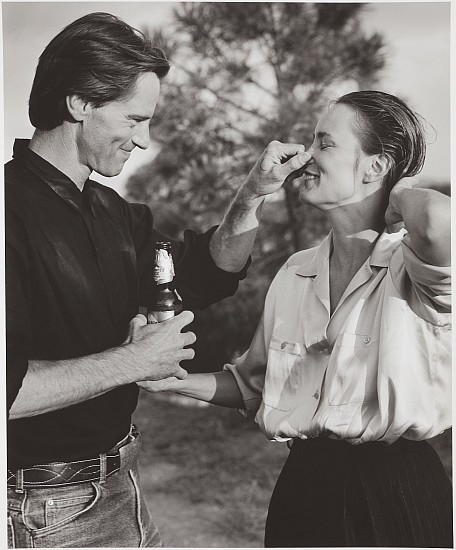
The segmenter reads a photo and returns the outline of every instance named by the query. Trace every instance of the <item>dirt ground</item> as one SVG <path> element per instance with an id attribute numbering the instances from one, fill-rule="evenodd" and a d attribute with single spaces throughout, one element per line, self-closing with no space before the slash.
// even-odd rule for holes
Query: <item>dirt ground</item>
<path id="1" fill-rule="evenodd" d="M 159 530 L 166 547 L 179 548 L 238 548 L 263 547 L 261 539 L 256 542 L 232 532 L 226 533 L 226 528 L 223 524 L 223 511 L 221 506 L 213 503 L 194 503 L 189 501 L 183 493 L 180 498 L 174 494 L 166 494 L 162 492 L 154 492 L 154 478 L 161 476 L 172 476 L 172 469 L 164 463 L 153 466 L 142 468 L 143 475 L 142 477 L 150 511 Z"/>
<path id="2" fill-rule="evenodd" d="M 211 406 L 205 407 L 193 400 L 176 396 L 144 394 L 141 398 L 134 420 L 142 431 L 144 444 L 141 462 L 141 480 L 148 506 L 167 548 L 263 548 L 263 536 L 268 504 L 275 482 L 288 453 L 287 445 L 268 442 L 253 423 L 247 423 L 237 411 Z M 431 441 L 441 456 L 448 474 L 451 479 L 451 430 Z"/>
<path id="3" fill-rule="evenodd" d="M 196 401 L 176 396 L 156 396 L 147 393 L 141 397 L 134 419 L 143 434 L 143 449 L 141 461 L 141 481 L 149 509 L 167 548 L 250 548 L 263 546 L 263 536 L 268 504 L 275 481 L 288 453 L 287 446 L 268 442 L 253 422 L 248 422 L 236 411 L 213 406 L 205 407 Z"/>

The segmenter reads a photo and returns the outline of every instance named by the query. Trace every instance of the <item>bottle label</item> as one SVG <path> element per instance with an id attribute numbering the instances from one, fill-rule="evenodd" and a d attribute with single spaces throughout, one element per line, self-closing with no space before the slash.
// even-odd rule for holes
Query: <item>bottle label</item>
<path id="1" fill-rule="evenodd" d="M 175 273 L 174 272 L 173 262 L 171 254 L 167 250 L 159 249 L 155 251 L 154 278 L 154 279 L 157 284 L 164 284 L 172 281 Z"/>

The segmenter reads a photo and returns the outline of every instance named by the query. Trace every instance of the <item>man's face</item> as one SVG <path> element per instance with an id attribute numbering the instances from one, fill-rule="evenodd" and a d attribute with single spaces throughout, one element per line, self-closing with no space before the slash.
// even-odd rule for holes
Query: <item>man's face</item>
<path id="1" fill-rule="evenodd" d="M 111 102 L 99 108 L 90 108 L 88 114 L 83 121 L 76 137 L 78 153 L 81 164 L 104 176 L 114 176 L 120 173 L 132 150 L 136 147 L 146 149 L 149 145 L 149 122 L 153 115 L 159 97 L 160 85 L 159 79 L 155 73 L 144 73 L 139 76 L 132 93 L 125 99 Z"/>

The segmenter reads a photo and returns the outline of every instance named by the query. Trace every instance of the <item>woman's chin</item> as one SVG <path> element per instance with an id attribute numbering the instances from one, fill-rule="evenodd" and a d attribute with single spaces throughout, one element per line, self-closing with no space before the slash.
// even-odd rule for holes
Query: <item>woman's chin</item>
<path id="1" fill-rule="evenodd" d="M 298 197 L 298 201 L 300 204 L 304 204 L 316 207 L 318 208 L 319 206 L 318 202 L 313 196 L 312 198 L 313 193 L 310 191 L 303 188 L 299 190 Z"/>
<path id="2" fill-rule="evenodd" d="M 313 180 L 307 181 L 302 179 L 296 186 L 296 187 L 300 201 L 307 204 L 312 204 L 314 199 L 316 198 L 316 193 L 314 192 L 318 189 L 318 185 L 315 183 L 320 180 Z"/>

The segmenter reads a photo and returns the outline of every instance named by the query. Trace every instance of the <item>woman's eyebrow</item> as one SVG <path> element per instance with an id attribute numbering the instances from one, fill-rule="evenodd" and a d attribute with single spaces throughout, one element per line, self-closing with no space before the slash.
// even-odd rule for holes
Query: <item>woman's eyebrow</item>
<path id="1" fill-rule="evenodd" d="M 314 134 L 314 138 L 316 137 L 321 140 L 322 139 L 326 137 L 333 139 L 333 136 L 329 133 L 324 131 L 320 131 L 315 134 L 315 131 Z"/>

